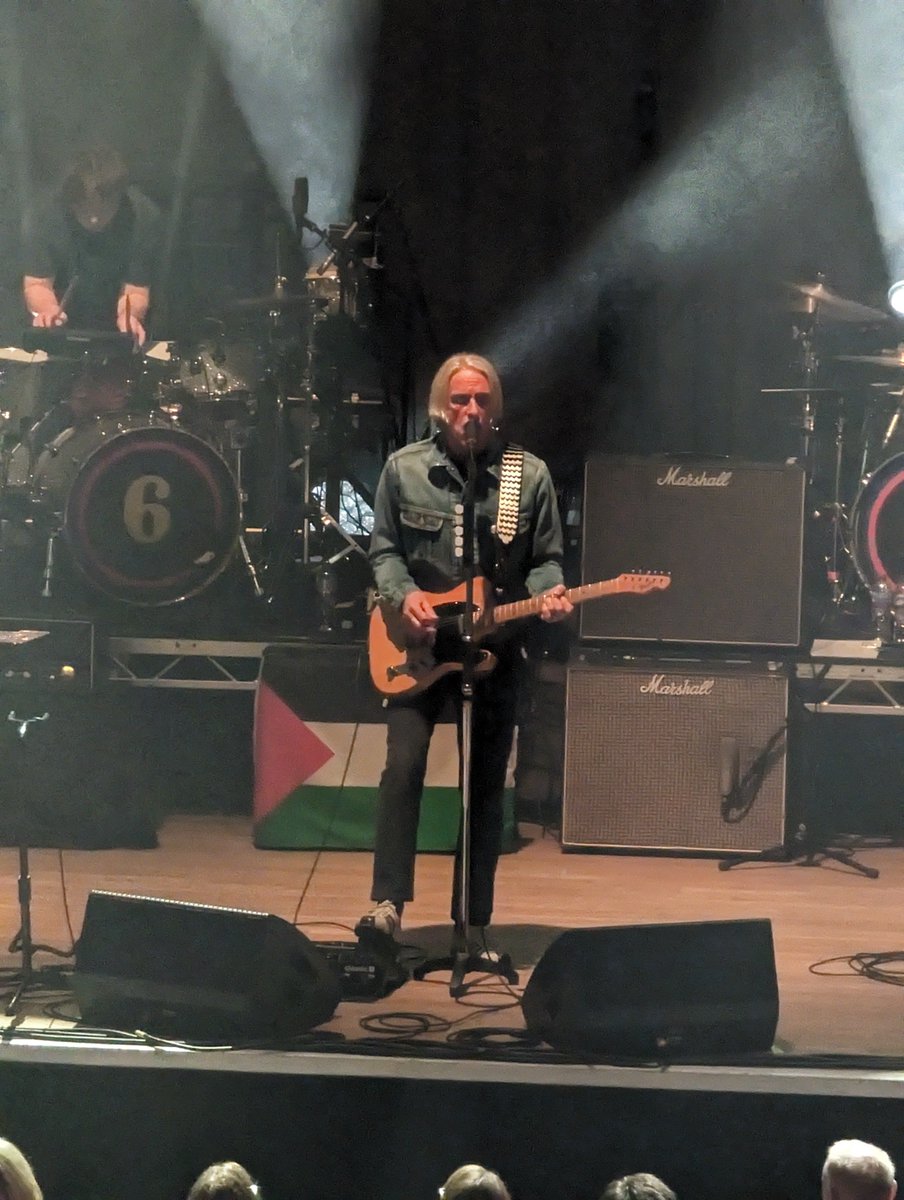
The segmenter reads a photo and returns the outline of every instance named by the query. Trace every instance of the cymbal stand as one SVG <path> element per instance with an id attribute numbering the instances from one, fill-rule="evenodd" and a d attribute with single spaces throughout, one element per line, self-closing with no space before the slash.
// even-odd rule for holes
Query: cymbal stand
<path id="1" fill-rule="evenodd" d="M 302 562 L 305 567 L 309 566 L 311 558 L 311 520 L 313 490 L 312 485 L 311 464 L 314 420 L 313 407 L 319 400 L 310 387 L 302 387 L 302 395 L 289 397 L 288 402 L 303 409 L 303 431 L 302 456 L 289 463 L 289 471 L 294 471 L 301 467 L 302 479 L 303 519 L 302 524 Z"/>
<path id="2" fill-rule="evenodd" d="M 248 500 L 248 494 L 243 474 L 244 456 L 242 444 L 235 444 L 232 448 L 234 459 L 234 475 L 237 487 L 239 503 L 239 530 L 238 544 L 241 557 L 251 583 L 254 596 L 259 600 L 264 594 L 264 590 L 261 584 L 257 569 L 250 553 L 247 542 L 246 511 Z"/>
<path id="3" fill-rule="evenodd" d="M 794 329 L 795 337 L 799 341 L 802 353 L 803 393 L 803 407 L 801 416 L 799 458 L 806 471 L 808 485 L 812 483 L 815 475 L 814 451 L 816 408 L 817 402 L 815 392 L 819 366 L 815 337 L 818 324 L 818 301 L 813 301 L 810 319 Z"/>
<path id="4" fill-rule="evenodd" d="M 845 548 L 842 536 L 842 525 L 845 515 L 841 500 L 842 473 L 845 424 L 844 397 L 838 397 L 835 424 L 835 448 L 834 459 L 832 507 L 832 537 L 827 574 L 827 578 L 830 586 L 832 604 L 837 608 L 841 603 L 846 589 L 841 579 L 840 566 L 841 551 Z"/>
<path id="5" fill-rule="evenodd" d="M 337 586 L 336 576 L 332 568 L 340 561 L 353 553 L 357 553 L 368 559 L 367 553 L 359 543 L 343 529 L 341 525 L 327 510 L 324 505 L 320 507 L 320 519 L 323 527 L 334 529 L 346 543 L 341 549 L 331 556 L 322 558 L 317 571 L 317 589 L 320 600 L 321 618 L 320 633 L 331 633 L 335 631 L 334 623 L 336 614 Z"/>

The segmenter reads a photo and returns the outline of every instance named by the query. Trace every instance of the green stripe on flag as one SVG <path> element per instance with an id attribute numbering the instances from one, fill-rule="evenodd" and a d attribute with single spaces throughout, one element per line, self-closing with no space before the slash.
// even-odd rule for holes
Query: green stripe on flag
<path id="1" fill-rule="evenodd" d="M 294 789 L 282 802 L 254 826 L 254 846 L 265 849 L 319 849 L 372 850 L 374 845 L 377 797 L 376 787 L 329 787 L 308 784 Z M 422 852 L 454 850 L 460 813 L 460 798 L 457 788 L 435 787 L 424 788 L 416 848 Z M 506 789 L 504 804 L 503 851 L 513 850 L 518 840 L 514 816 L 514 790 Z"/>

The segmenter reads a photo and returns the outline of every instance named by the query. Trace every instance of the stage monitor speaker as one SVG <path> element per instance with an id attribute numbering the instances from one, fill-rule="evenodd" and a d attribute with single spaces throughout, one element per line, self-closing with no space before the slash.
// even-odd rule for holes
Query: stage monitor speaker
<path id="1" fill-rule="evenodd" d="M 657 1058 L 770 1051 L 777 1027 L 779 1003 L 771 924 L 767 918 L 571 930 L 559 936 L 541 957 L 523 993 L 522 1008 L 527 1030 L 552 1046 L 572 1053 Z"/>
<path id="2" fill-rule="evenodd" d="M 74 989 L 83 1021 L 96 1026 L 129 1029 L 139 1028 L 163 1036 L 203 1039 L 275 1039 L 297 1035 L 330 1019 L 340 999 L 337 973 L 312 942 L 285 920 L 270 914 L 96 891 L 89 894 L 82 933 L 76 947 Z"/>
<path id="3" fill-rule="evenodd" d="M 583 525 L 583 579 L 592 582 L 632 571 L 671 572 L 671 587 L 645 595 L 621 594 L 580 606 L 580 635 L 583 640 L 629 640 L 757 646 L 797 646 L 801 635 L 802 563 L 805 473 L 797 466 L 745 463 L 727 460 L 614 457 L 600 456 L 588 461 L 585 474 Z"/>
<path id="4" fill-rule="evenodd" d="M 754 853 L 783 843 L 786 820 L 788 679 L 784 669 L 716 662 L 595 662 L 599 655 L 591 651 L 567 671 L 562 843 L 565 848 L 704 853 Z"/>

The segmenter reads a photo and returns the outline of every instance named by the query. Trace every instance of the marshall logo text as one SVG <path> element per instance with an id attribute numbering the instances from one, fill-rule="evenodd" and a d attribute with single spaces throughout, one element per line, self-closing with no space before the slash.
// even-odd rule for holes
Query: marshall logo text
<path id="1" fill-rule="evenodd" d="M 665 674 L 654 674 L 646 684 L 641 685 L 639 690 L 643 694 L 648 694 L 674 696 L 707 696 L 712 693 L 715 682 L 715 678 L 710 678 L 694 680 L 686 677 L 682 680 L 672 679 L 667 680 Z"/>
<path id="2" fill-rule="evenodd" d="M 657 486 L 702 488 L 709 487 L 728 487 L 734 471 L 728 470 L 709 474 L 705 470 L 695 474 L 690 472 L 682 473 L 679 466 L 675 465 L 668 468 L 665 474 L 657 478 Z"/>

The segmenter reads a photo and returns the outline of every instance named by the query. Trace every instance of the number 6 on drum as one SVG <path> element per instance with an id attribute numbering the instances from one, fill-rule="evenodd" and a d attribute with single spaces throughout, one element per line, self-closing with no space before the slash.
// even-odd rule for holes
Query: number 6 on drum
<path id="1" fill-rule="evenodd" d="M 158 414 L 121 413 L 105 415 L 65 431 L 40 456 L 33 475 L 33 497 L 61 518 L 60 526 L 76 566 L 96 590 L 125 603 L 151 606 L 172 604 L 200 593 L 224 571 L 240 543 L 241 504 L 236 481 L 225 461 L 211 445 Z M 44 585 L 49 588 L 53 565 L 53 545 L 50 539 Z"/>
<path id="2" fill-rule="evenodd" d="M 135 542 L 149 544 L 161 541 L 168 533 L 172 524 L 169 508 L 161 502 L 170 498 L 171 489 L 167 480 L 158 475 L 145 475 L 137 478 L 126 489 L 123 507 L 123 521 L 128 532 Z"/>

